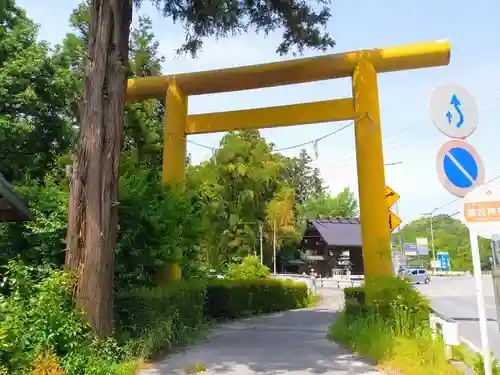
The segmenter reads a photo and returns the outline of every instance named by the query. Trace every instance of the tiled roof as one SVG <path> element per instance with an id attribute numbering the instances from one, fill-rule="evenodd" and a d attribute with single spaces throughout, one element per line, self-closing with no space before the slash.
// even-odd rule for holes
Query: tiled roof
<path id="1" fill-rule="evenodd" d="M 361 227 L 359 218 L 354 218 L 350 219 L 319 219 L 310 221 L 310 225 L 314 226 L 324 241 L 331 246 L 361 247 Z"/>

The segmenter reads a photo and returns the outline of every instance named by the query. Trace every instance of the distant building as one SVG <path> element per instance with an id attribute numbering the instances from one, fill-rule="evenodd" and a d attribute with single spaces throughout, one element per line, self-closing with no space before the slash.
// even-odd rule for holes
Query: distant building
<path id="1" fill-rule="evenodd" d="M 4 177 L 1 173 L 0 175 L 0 222 L 13 221 L 25 221 L 32 220 L 32 216 L 28 208 L 27 202 L 17 193 L 11 185 Z"/>
<path id="2" fill-rule="evenodd" d="M 301 263 L 298 271 L 307 273 L 312 268 L 323 277 L 330 277 L 336 274 L 343 274 L 350 273 L 353 275 L 359 275 L 363 274 L 363 263 L 361 243 L 361 228 L 359 218 L 351 219 L 324 219 L 312 220 L 307 222 L 307 227 L 300 243 L 301 253 Z"/>

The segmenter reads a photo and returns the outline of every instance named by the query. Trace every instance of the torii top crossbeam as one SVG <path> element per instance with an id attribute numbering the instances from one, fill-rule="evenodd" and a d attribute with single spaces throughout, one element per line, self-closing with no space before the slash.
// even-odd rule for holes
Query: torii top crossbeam
<path id="1" fill-rule="evenodd" d="M 358 62 L 363 58 L 369 59 L 378 73 L 415 69 L 447 65 L 450 59 L 450 44 L 448 40 L 419 43 L 401 46 L 356 51 L 269 63 L 231 68 L 160 76 L 135 78 L 128 81 L 127 100 L 137 100 L 160 97 L 164 97 L 168 85 L 173 82 L 180 87 L 185 95 L 193 95 L 228 92 L 294 84 L 340 78 L 351 76 Z"/>

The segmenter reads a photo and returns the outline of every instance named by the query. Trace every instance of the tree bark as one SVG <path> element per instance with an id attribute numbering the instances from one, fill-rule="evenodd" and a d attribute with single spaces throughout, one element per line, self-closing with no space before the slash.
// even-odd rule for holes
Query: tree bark
<path id="1" fill-rule="evenodd" d="M 114 256 L 118 218 L 118 203 L 119 163 L 120 153 L 123 142 L 124 115 L 126 88 L 126 72 L 128 64 L 128 45 L 133 6 L 131 0 L 92 0 L 90 5 L 91 19 L 87 57 L 84 75 L 84 92 L 81 119 L 81 131 L 75 151 L 70 189 L 66 263 L 66 267 L 75 272 L 78 277 L 75 292 L 75 299 L 78 306 L 82 308 L 96 335 L 100 337 L 108 335 L 113 330 L 113 300 Z"/>

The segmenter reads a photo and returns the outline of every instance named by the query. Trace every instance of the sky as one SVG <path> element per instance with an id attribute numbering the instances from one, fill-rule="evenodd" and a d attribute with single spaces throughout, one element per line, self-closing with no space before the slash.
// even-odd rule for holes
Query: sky
<path id="1" fill-rule="evenodd" d="M 500 134 L 497 117 L 500 113 L 500 76 L 499 72 L 500 44 L 497 39 L 500 2 L 491 0 L 458 3 L 448 0 L 424 0 L 412 2 L 391 0 L 340 1 L 332 0 L 330 5 L 333 15 L 327 27 L 328 32 L 336 39 L 337 44 L 328 54 L 362 49 L 385 47 L 445 39 L 450 40 L 452 48 L 450 65 L 443 67 L 379 74 L 379 91 L 385 163 L 402 162 L 385 168 L 386 184 L 401 195 L 397 210 L 404 224 L 436 208 L 436 213 L 452 214 L 461 209 L 461 199 L 457 200 L 441 186 L 436 173 L 436 154 L 447 138 L 435 128 L 429 117 L 429 96 L 434 87 L 450 83 L 462 86 L 475 98 L 479 109 L 479 128 L 468 140 L 477 150 L 485 165 L 487 181 L 500 174 L 499 152 Z M 182 26 L 160 17 L 152 7 L 147 4 L 135 12 L 134 25 L 139 14 L 150 16 L 153 21 L 154 32 L 160 43 L 160 52 L 167 58 L 162 69 L 165 74 L 199 71 L 283 60 L 294 56 L 281 57 L 274 52 L 281 39 L 279 31 L 266 37 L 252 33 L 218 41 L 209 38 L 197 59 L 186 56 L 175 56 L 175 50 L 184 40 Z M 223 94 L 195 96 L 189 99 L 189 114 L 272 106 L 333 99 L 351 96 L 350 78 L 320 82 Z M 354 130 L 351 126 L 318 143 L 318 158 L 312 163 L 319 169 L 331 193 L 336 193 L 348 187 L 358 194 L 354 144 Z M 58 44 L 70 30 L 68 23 L 69 15 L 80 1 L 68 0 L 50 0 L 50 4 L 36 0 L 17 0 L 19 4 L 40 27 L 39 39 Z M 349 123 L 337 122 L 260 130 L 261 134 L 278 148 L 294 146 L 323 136 Z M 191 141 L 213 148 L 217 147 L 223 134 L 188 136 Z M 188 152 L 196 163 L 211 157 L 211 150 L 188 143 Z M 299 155 L 300 147 L 282 153 L 289 156 Z M 305 56 L 322 55 L 317 51 L 306 51 Z M 313 145 L 305 147 L 310 155 L 314 155 Z"/>

